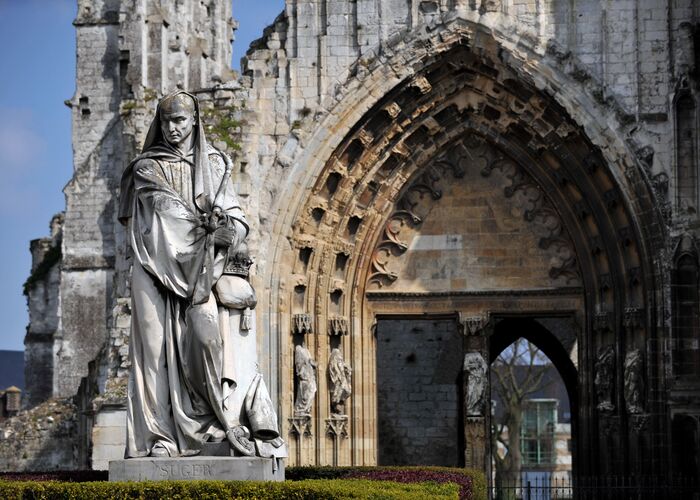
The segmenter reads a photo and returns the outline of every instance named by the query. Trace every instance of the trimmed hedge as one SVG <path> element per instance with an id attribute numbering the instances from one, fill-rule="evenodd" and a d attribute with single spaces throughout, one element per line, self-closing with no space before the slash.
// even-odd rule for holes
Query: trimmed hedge
<path id="1" fill-rule="evenodd" d="M 430 482 L 413 484 L 356 479 L 312 480 L 277 482 L 223 481 L 156 481 L 134 482 L 85 482 L 81 483 L 48 481 L 42 482 L 20 482 L 0 480 L 0 498 L 10 500 L 95 500 L 105 498 L 123 500 L 158 500 L 164 498 L 179 500 L 195 498 L 204 500 L 233 499 L 255 499 L 259 500 L 274 499 L 304 500 L 319 499 L 337 500 L 349 498 L 384 500 L 394 499 L 423 500 L 427 498 L 453 500 L 458 497 L 459 488 L 456 484 Z"/>
<path id="2" fill-rule="evenodd" d="M 309 466 L 307 467 L 288 467 L 285 472 L 286 479 L 294 481 L 312 479 L 325 479 L 329 480 L 344 479 L 363 479 L 379 481 L 390 481 L 402 483 L 419 483 L 429 481 L 439 483 L 454 483 L 459 485 L 460 489 L 459 498 L 463 500 L 487 500 L 487 488 L 484 474 L 480 471 L 475 469 L 440 467 L 418 466 L 378 466 L 356 467 L 321 467 Z"/>

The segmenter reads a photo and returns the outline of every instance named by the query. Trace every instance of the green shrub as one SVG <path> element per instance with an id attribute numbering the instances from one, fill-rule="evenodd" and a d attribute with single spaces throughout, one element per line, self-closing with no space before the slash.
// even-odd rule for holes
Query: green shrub
<path id="1" fill-rule="evenodd" d="M 221 499 L 283 499 L 296 500 L 327 499 L 332 500 L 349 498 L 383 500 L 395 499 L 422 500 L 426 498 L 452 500 L 458 498 L 458 485 L 450 483 L 427 483 L 405 484 L 386 481 L 354 480 L 310 480 L 278 482 L 216 481 L 155 481 L 133 482 L 95 482 L 77 483 L 48 481 L 36 482 L 0 481 L 0 498 L 10 500 L 94 500 L 101 499 L 136 500 L 154 500 L 164 498 L 179 500 L 190 499 L 212 500 Z"/>
<path id="2" fill-rule="evenodd" d="M 285 472 L 287 480 L 327 479 L 326 480 L 358 478 L 379 481 L 385 480 L 406 483 L 413 483 L 427 481 L 443 483 L 449 482 L 458 484 L 460 488 L 460 499 L 469 500 L 487 500 L 487 488 L 484 474 L 480 470 L 462 468 L 415 466 L 391 467 L 385 466 L 349 467 L 326 467 L 308 466 L 304 467 L 288 467 Z"/>

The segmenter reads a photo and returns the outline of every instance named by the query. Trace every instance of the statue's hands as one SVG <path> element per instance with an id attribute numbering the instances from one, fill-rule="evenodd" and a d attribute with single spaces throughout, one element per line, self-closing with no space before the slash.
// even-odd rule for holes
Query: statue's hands
<path id="1" fill-rule="evenodd" d="M 214 238 L 215 246 L 219 248 L 228 248 L 233 242 L 235 236 L 235 232 L 233 229 L 223 226 L 219 226 L 214 232 Z"/>

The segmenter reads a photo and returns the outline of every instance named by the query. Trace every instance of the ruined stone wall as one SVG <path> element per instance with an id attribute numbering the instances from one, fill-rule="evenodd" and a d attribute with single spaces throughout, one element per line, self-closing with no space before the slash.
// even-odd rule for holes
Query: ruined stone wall
<path id="1" fill-rule="evenodd" d="M 436 465 L 456 467 L 463 463 L 461 408 L 462 339 L 455 320 L 404 319 L 380 321 L 377 328 L 377 366 L 378 432 L 382 437 L 377 460 L 379 465 Z"/>
<path id="2" fill-rule="evenodd" d="M 83 468 L 77 459 L 78 451 L 78 420 L 75 407 L 70 400 L 50 399 L 28 410 L 22 411 L 17 415 L 2 422 L 0 429 L 0 471 L 31 471 L 76 470 Z"/>
<path id="3" fill-rule="evenodd" d="M 674 132 L 672 102 L 675 89 L 694 64 L 687 20 L 697 16 L 698 7 L 688 0 L 673 3 L 629 0 L 605 3 L 594 0 L 567 2 L 536 0 L 475 1 L 465 0 L 443 0 L 395 2 L 329 0 L 324 2 L 317 1 L 289 0 L 283 13 L 252 46 L 244 62 L 243 83 L 251 86 L 250 108 L 256 112 L 256 121 L 248 128 L 249 137 L 245 138 L 244 155 L 249 169 L 259 174 L 253 180 L 253 189 L 258 195 L 249 208 L 253 220 L 271 228 L 276 217 L 288 208 L 278 193 L 286 188 L 272 179 L 288 179 L 284 168 L 292 166 L 294 151 L 309 140 L 309 131 L 303 124 L 326 114 L 342 96 L 346 82 L 363 79 L 369 65 L 393 56 L 393 47 L 408 35 L 460 17 L 489 26 L 513 40 L 517 47 L 518 40 L 553 59 L 552 63 L 568 74 L 576 85 L 624 124 L 640 120 L 630 139 L 636 148 L 650 145 L 654 152 L 649 164 L 649 175 L 667 174 L 673 193 L 674 145 L 668 139 Z M 267 230 L 262 230 L 261 248 L 265 248 Z M 266 267 L 266 257 L 262 255 L 258 262 L 261 268 Z M 573 109 L 582 104 L 571 102 Z"/>
<path id="4" fill-rule="evenodd" d="M 283 350 L 290 330 L 291 290 L 302 282 L 313 292 L 337 286 L 346 298 L 341 311 L 352 333 L 342 341 L 362 377 L 372 380 L 374 365 L 361 302 L 350 287 L 362 286 L 370 255 L 349 256 L 354 248 L 373 249 L 376 234 L 365 229 L 391 214 L 371 209 L 354 238 L 319 244 L 316 239 L 349 221 L 340 218 L 363 204 L 345 206 L 356 188 L 376 192 L 394 182 L 383 194 L 385 211 L 403 186 L 397 179 L 361 179 L 349 160 L 389 133 L 400 135 L 424 126 L 418 137 L 440 137 L 438 118 L 425 118 L 430 103 L 413 110 L 411 102 L 389 103 L 384 117 L 368 124 L 344 156 L 332 156 L 345 137 L 357 133 L 361 117 L 430 64 L 462 66 L 443 54 L 457 42 L 475 52 L 473 93 L 455 105 L 495 125 L 487 132 L 522 137 L 525 124 L 535 130 L 528 148 L 553 154 L 537 156 L 538 169 L 574 168 L 583 141 L 567 146 L 583 136 L 610 166 L 609 174 L 588 156 L 574 175 L 605 199 L 605 207 L 592 216 L 583 199 L 553 210 L 575 212 L 574 228 L 588 234 L 577 259 L 601 261 L 604 250 L 591 218 L 610 226 L 606 244 L 625 255 L 619 288 L 632 289 L 629 296 L 617 296 L 605 263 L 597 267 L 601 286 L 587 295 L 614 305 L 618 324 L 599 327 L 597 345 L 625 340 L 619 349 L 646 348 L 648 375 L 655 389 L 648 396 L 650 413 L 663 414 L 673 374 L 669 346 L 677 345 L 671 300 L 671 255 L 697 255 L 696 245 L 700 184 L 698 179 L 697 88 L 699 3 L 688 0 L 669 1 L 525 0 L 287 0 L 284 11 L 250 48 L 237 81 L 230 71 L 231 3 L 226 0 L 171 2 L 152 0 L 80 1 L 76 23 L 78 63 L 76 94 L 70 102 L 73 114 L 75 174 L 65 190 L 67 202 L 60 272 L 52 287 L 61 287 L 56 314 L 62 319 L 52 338 L 54 395 L 74 395 L 91 359 L 90 383 L 83 383 L 81 404 L 95 413 L 82 429 L 105 448 L 94 459 L 103 465 L 119 444 L 105 438 L 120 416 L 100 418 L 123 403 L 129 317 L 129 252 L 123 228 L 116 222 L 115 204 L 121 172 L 140 147 L 158 98 L 174 88 L 201 89 L 216 145 L 232 152 L 231 136 L 242 145 L 234 177 L 251 225 L 251 251 L 257 261 L 251 277 L 262 298 L 258 311 L 261 364 L 284 423 L 290 412 L 291 351 Z M 472 186 L 450 185 L 445 200 L 471 199 L 473 207 L 437 203 L 422 230 L 428 238 L 452 234 L 451 226 L 473 210 L 480 219 L 502 199 L 497 219 L 513 226 L 489 228 L 491 238 L 504 236 L 505 251 L 464 238 L 458 263 L 441 249 L 436 255 L 411 252 L 398 262 L 399 289 L 433 283 L 434 289 L 468 287 L 506 289 L 565 282 L 558 247 L 541 248 L 541 234 L 519 216 L 508 217 L 508 203 L 481 179 Z M 353 426 L 363 427 L 342 444 L 341 462 L 372 463 L 376 458 L 372 382 L 355 382 Z M 338 278 L 314 270 L 303 278 L 292 256 L 301 250 L 293 245 L 314 250 L 309 266 L 319 269 L 343 251 L 351 259 Z M 315 183 L 328 162 L 342 181 L 336 199 L 323 195 Z M 328 462 L 333 452 L 319 428 L 305 452 L 310 461 Z M 692 380 L 679 388 L 678 411 L 699 413 Z M 322 291 L 318 302 L 305 301 L 324 331 L 332 301 Z M 487 273 L 495 249 L 505 253 L 515 277 Z M 414 101 L 424 96 L 444 97 L 423 74 L 411 84 Z M 387 154 L 408 163 L 424 145 L 402 142 Z M 581 350 L 582 371 L 590 382 L 593 347 Z M 317 233 L 312 231 L 314 208 L 332 209 Z M 467 267 L 473 276 L 454 276 L 438 268 Z M 38 342 L 28 350 L 28 359 L 47 359 Z M 243 121 L 240 130 L 221 130 L 230 117 Z M 636 231 L 647 250 L 639 253 L 629 234 Z M 315 352 L 323 369 L 325 346 L 318 338 Z M 557 189 L 568 190 L 572 177 L 555 178 Z M 521 246 L 533 249 L 527 258 L 508 253 Z M 427 262 L 437 267 L 438 280 L 424 274 Z M 664 441 L 664 426 L 657 426 L 653 439 Z M 29 332 L 43 330 L 35 313 Z M 327 387 L 321 380 L 319 401 L 325 404 Z M 464 116 L 443 114 L 446 123 Z"/>
<path id="5" fill-rule="evenodd" d="M 97 2 L 80 0 L 76 21 L 77 70 L 75 95 L 67 103 L 72 108 L 74 175 L 65 189 L 66 207 L 59 275 L 51 286 L 60 288 L 54 300 L 61 322 L 48 330 L 43 323 L 46 315 L 37 301 L 30 298 L 30 332 L 45 335 L 41 342 L 31 341 L 27 350 L 30 367 L 52 366 L 41 395 L 30 399 L 33 404 L 49 396 L 67 397 L 76 393 L 82 377 L 87 376 L 87 364 L 96 357 L 105 344 L 113 321 L 109 319 L 119 297 L 128 297 L 128 253 L 123 230 L 116 221 L 116 205 L 119 179 L 126 164 L 140 148 L 158 96 L 178 88 L 199 89 L 232 77 L 229 67 L 233 23 L 230 2 L 219 0 L 177 3 L 141 0 L 106 0 Z"/>
<path id="6" fill-rule="evenodd" d="M 31 273 L 24 285 L 24 292 L 27 297 L 30 323 L 25 338 L 25 391 L 22 404 L 23 408 L 30 408 L 53 396 L 54 380 L 54 336 L 60 324 L 60 302 L 59 298 L 61 250 L 62 242 L 64 216 L 61 212 L 53 217 L 50 226 L 51 236 L 31 241 L 30 248 L 32 259 Z"/>
<path id="7" fill-rule="evenodd" d="M 374 122 L 363 123 L 359 120 L 401 82 L 406 82 L 433 60 L 439 60 L 450 40 L 465 26 L 464 44 L 476 53 L 488 53 L 498 44 L 496 60 L 519 73 L 518 78 L 478 89 L 471 104 L 480 115 L 507 91 L 524 100 L 521 83 L 530 82 L 542 100 L 554 100 L 573 121 L 555 132 L 564 139 L 578 127 L 611 166 L 611 176 L 595 188 L 608 199 L 597 219 L 620 208 L 616 189 L 633 215 L 630 225 L 642 232 L 643 254 L 630 249 L 627 228 L 603 237 L 606 243 L 622 247 L 625 294 L 618 294 L 601 266 L 601 288 L 591 294 L 625 314 L 625 326 L 615 323 L 597 330 L 596 345 L 621 341 L 620 350 L 644 350 L 649 381 L 648 413 L 662 420 L 666 418 L 662 403 L 668 396 L 668 350 L 649 336 L 674 336 L 669 301 L 670 255 L 678 241 L 668 237 L 694 231 L 698 193 L 696 160 L 682 160 L 697 152 L 697 129 L 694 31 L 700 12 L 694 2 L 622 1 L 618 2 L 582 1 L 352 1 L 287 1 L 285 12 L 253 45 L 244 64 L 244 84 L 251 86 L 251 107 L 258 115 L 243 150 L 251 171 L 262 173 L 251 188 L 260 198 L 248 210 L 261 235 L 257 248 L 277 248 L 276 252 L 259 252 L 258 265 L 271 294 L 269 315 L 260 321 L 269 337 L 270 352 L 277 353 L 281 369 L 273 380 L 288 378 L 290 354 L 284 350 L 287 314 L 293 303 L 282 287 L 308 286 L 306 294 L 317 298 L 305 303 L 323 333 L 331 305 L 324 293 L 326 282 L 348 291 L 349 283 L 336 283 L 323 268 L 336 252 L 353 252 L 370 233 L 362 231 L 348 247 L 342 233 L 334 248 L 314 240 L 335 225 L 342 228 L 355 209 L 346 190 L 362 190 L 371 183 L 352 171 L 354 157 L 370 164 Z M 522 119 L 537 130 L 543 122 L 522 112 L 516 101 L 513 108 L 488 117 L 516 136 L 520 130 L 513 122 Z M 340 175 L 340 186 L 334 199 L 326 202 L 319 182 L 323 167 Z M 306 247 L 312 251 L 311 263 L 321 270 L 308 273 L 308 283 L 297 275 L 294 254 Z M 404 117 L 400 105 L 389 118 L 394 127 L 409 131 L 424 109 Z M 649 446 L 635 429 L 645 419 L 634 417 L 634 428 L 627 439 L 631 446 L 616 466 L 635 455 L 636 446 Z M 550 149 L 562 165 L 571 165 L 571 158 L 547 138 L 540 152 Z M 590 220 L 585 199 L 571 204 L 581 218 Z M 594 236 L 579 258 L 599 254 Z M 355 297 L 343 307 L 359 315 L 361 297 Z M 335 151 L 346 136 L 357 137 L 355 146 Z M 410 145 L 395 155 L 409 162 L 415 157 Z M 691 200 L 678 203 L 676 194 L 691 182 L 697 183 L 682 194 Z M 649 439 L 668 441 L 663 425 Z M 431 87 L 416 76 L 415 86 L 428 95 Z M 319 338 L 315 344 L 323 365 L 324 341 Z M 615 226 L 626 218 L 619 210 L 611 218 Z M 592 367 L 581 366 L 584 380 L 590 381 Z M 358 328 L 368 327 L 355 317 L 348 318 Z M 315 214 L 321 220 L 318 231 L 312 228 Z M 350 255 L 350 269 L 358 259 L 370 257 Z M 356 453 L 354 459 L 364 461 L 369 454 Z M 290 232 L 298 238 L 289 249 Z M 486 106 L 475 104 L 485 94 Z M 283 277 L 289 271 L 295 274 L 289 281 Z M 642 280 L 633 275 L 644 268 Z M 624 342 L 616 332 L 625 329 Z M 582 360 L 596 354 L 579 354 Z M 625 408 L 622 395 L 617 405 Z M 649 457 L 645 468 L 657 458 Z"/>

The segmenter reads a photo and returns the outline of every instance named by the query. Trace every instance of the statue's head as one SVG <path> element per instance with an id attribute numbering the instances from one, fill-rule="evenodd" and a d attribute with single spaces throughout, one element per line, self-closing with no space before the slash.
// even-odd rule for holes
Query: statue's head
<path id="1" fill-rule="evenodd" d="M 192 97 L 187 94 L 181 93 L 165 97 L 160 104 L 160 115 L 159 117 L 163 136 L 167 142 L 176 147 L 182 146 L 192 135 L 197 119 L 195 103 Z"/>

